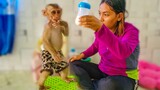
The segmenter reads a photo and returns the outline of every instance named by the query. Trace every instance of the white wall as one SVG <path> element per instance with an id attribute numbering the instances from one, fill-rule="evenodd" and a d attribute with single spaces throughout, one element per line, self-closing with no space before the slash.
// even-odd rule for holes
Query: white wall
<path id="1" fill-rule="evenodd" d="M 45 19 L 41 14 L 41 10 L 44 8 L 47 3 L 52 3 L 56 2 L 62 6 L 63 10 L 63 14 L 62 18 L 68 22 L 69 24 L 70 29 L 69 44 L 68 48 L 75 47 L 79 53 L 82 49 L 83 50 L 91 44 L 94 39 L 93 34 L 94 36 L 93 31 L 76 26 L 74 22 L 77 12 L 77 5 L 80 0 L 38 0 L 40 1 L 34 0 L 19 0 L 19 12 L 17 18 L 17 29 L 15 43 L 14 49 L 13 53 L 5 56 L 0 57 L 0 66 L 1 66 L 0 70 L 30 70 L 30 63 L 32 59 L 32 53 L 35 47 L 37 39 L 40 37 L 43 30 L 43 26 L 46 20 Z M 140 31 L 140 40 L 141 50 L 140 59 L 144 59 L 155 63 L 160 65 L 159 61 L 160 59 L 160 26 L 159 28 L 160 20 L 160 1 L 158 0 L 126 0 L 127 2 L 127 9 L 129 13 L 129 16 L 126 20 L 132 23 L 138 27 Z M 92 14 L 98 17 L 98 8 L 100 0 L 89 0 L 92 6 Z M 98 62 L 98 57 L 96 56 L 94 57 L 93 58 L 93 62 Z M 79 32 L 83 32 L 80 36 Z"/>

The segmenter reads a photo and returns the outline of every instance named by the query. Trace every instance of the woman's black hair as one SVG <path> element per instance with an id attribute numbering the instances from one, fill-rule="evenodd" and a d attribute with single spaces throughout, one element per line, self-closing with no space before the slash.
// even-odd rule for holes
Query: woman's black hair
<path id="1" fill-rule="evenodd" d="M 123 12 L 123 14 L 126 10 L 126 0 L 101 0 L 101 3 L 99 4 L 105 3 L 109 5 L 111 8 L 112 6 L 112 8 L 115 12 L 115 13 L 119 14 L 117 13 Z"/>

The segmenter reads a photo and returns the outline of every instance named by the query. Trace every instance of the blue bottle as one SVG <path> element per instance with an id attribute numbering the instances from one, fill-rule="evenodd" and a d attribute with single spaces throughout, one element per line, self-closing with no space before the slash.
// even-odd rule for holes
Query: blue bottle
<path id="1" fill-rule="evenodd" d="M 91 6 L 89 2 L 87 1 L 89 0 L 85 0 L 81 1 L 78 5 L 78 13 L 75 21 L 76 25 L 79 25 L 79 21 L 78 23 L 80 17 L 85 15 L 89 15 L 90 13 Z"/>

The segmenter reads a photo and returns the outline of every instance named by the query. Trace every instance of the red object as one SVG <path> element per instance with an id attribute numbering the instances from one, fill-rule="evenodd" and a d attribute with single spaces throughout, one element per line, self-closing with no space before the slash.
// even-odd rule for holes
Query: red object
<path id="1" fill-rule="evenodd" d="M 142 77 L 139 81 L 139 85 L 150 90 L 150 89 L 153 90 L 156 88 L 156 84 L 157 84 L 155 79 L 148 77 Z"/>
<path id="2" fill-rule="evenodd" d="M 155 64 L 150 63 L 146 61 L 141 60 L 141 62 L 140 60 L 138 65 L 139 69 L 139 85 L 147 89 L 152 90 L 160 90 L 160 66 L 159 66 Z"/>

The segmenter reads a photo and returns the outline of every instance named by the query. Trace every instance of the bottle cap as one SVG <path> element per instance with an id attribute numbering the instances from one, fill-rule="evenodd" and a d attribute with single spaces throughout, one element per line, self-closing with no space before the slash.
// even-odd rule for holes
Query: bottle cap
<path id="1" fill-rule="evenodd" d="M 91 8 L 90 4 L 84 1 L 83 1 L 78 4 L 78 8 L 85 8 L 90 9 Z"/>
<path id="2" fill-rule="evenodd" d="M 76 51 L 75 48 L 70 48 L 72 49 L 69 51 L 74 52 Z"/>

